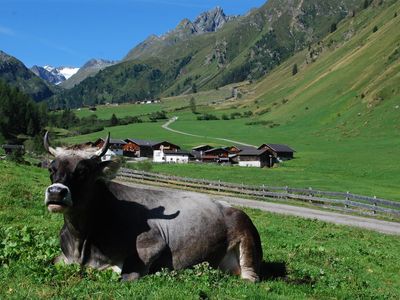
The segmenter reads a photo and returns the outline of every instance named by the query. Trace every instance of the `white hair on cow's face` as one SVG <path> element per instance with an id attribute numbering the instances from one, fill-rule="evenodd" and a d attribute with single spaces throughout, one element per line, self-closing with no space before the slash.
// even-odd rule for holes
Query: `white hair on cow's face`
<path id="1" fill-rule="evenodd" d="M 55 149 L 56 153 L 56 157 L 57 157 L 78 156 L 84 159 L 89 159 L 96 155 L 99 149 L 94 147 L 89 147 L 81 149 L 67 148 L 58 147 Z"/>

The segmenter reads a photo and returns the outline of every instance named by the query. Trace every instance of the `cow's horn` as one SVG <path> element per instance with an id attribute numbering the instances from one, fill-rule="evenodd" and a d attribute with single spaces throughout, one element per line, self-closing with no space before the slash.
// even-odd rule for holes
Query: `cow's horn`
<path id="1" fill-rule="evenodd" d="M 96 152 L 96 156 L 100 158 L 105 155 L 108 150 L 110 142 L 110 132 L 109 132 L 107 137 L 103 146 L 100 150 Z"/>
<path id="2" fill-rule="evenodd" d="M 56 150 L 50 146 L 49 139 L 48 137 L 49 133 L 47 130 L 44 137 L 44 147 L 46 151 L 50 154 L 54 156 L 56 156 Z"/>

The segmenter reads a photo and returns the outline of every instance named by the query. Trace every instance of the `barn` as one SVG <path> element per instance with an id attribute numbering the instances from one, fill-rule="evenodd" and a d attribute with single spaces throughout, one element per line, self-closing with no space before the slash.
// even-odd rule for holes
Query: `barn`
<path id="1" fill-rule="evenodd" d="M 238 156 L 238 160 L 239 166 L 246 167 L 261 167 L 259 168 L 268 167 L 272 167 L 273 165 L 273 160 L 274 160 L 268 149 L 264 149 L 248 148 L 239 153 Z"/>
<path id="2" fill-rule="evenodd" d="M 286 145 L 280 144 L 263 144 L 258 148 L 259 150 L 263 149 L 267 149 L 275 159 L 279 161 L 283 161 L 293 159 L 295 150 Z"/>
<path id="3" fill-rule="evenodd" d="M 179 150 L 180 148 L 179 146 L 171 143 L 167 141 L 155 141 L 136 139 L 132 139 L 130 138 L 125 140 L 126 144 L 124 147 L 124 155 L 132 157 L 145 157 L 152 158 L 155 150 L 160 150 L 161 148 L 165 150 Z"/>
<path id="4" fill-rule="evenodd" d="M 20 152 L 18 153 L 24 154 L 25 150 L 24 146 L 22 145 L 16 145 L 4 144 L 6 145 L 2 145 L 2 147 L 7 155 L 11 155 L 9 154 Z"/>
<path id="5" fill-rule="evenodd" d="M 202 161 L 205 162 L 213 162 L 222 163 L 229 162 L 229 154 L 230 154 L 228 150 L 224 148 L 220 147 L 221 148 L 215 148 L 205 151 L 202 157 Z"/>

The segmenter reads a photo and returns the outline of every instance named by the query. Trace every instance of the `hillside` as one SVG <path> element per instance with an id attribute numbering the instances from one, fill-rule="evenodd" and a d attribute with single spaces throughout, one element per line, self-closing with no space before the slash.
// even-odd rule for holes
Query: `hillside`
<path id="1" fill-rule="evenodd" d="M 40 101 L 48 98 L 54 94 L 52 90 L 42 79 L 37 76 L 30 70 L 20 61 L 14 57 L 7 54 L 0 50 L 0 80 L 3 80 L 4 82 L 20 89 L 20 91 L 32 97 L 36 101 Z"/>
<path id="2" fill-rule="evenodd" d="M 153 36 L 130 52 L 124 61 L 91 78 L 85 80 L 59 97 L 55 97 L 51 103 L 55 106 L 64 106 L 76 107 L 85 104 L 103 103 L 108 101 L 119 102 L 134 101 L 143 99 L 177 95 L 199 90 L 205 90 L 248 79 L 256 79 L 262 77 L 286 59 L 309 44 L 320 39 L 328 33 L 332 25 L 347 16 L 353 10 L 358 11 L 362 0 L 337 0 L 322 4 L 315 0 L 282 1 L 272 0 L 260 8 L 252 11 L 248 15 L 231 19 L 216 27 L 211 26 L 212 31 L 199 34 L 199 23 L 205 31 L 209 27 L 205 24 L 185 19 L 170 33 L 161 37 Z M 210 15 L 221 17 L 222 13 Z"/>
<path id="3" fill-rule="evenodd" d="M 307 132 L 326 135 L 330 132 L 338 132 L 345 136 L 355 136 L 363 134 L 379 136 L 385 135 L 389 132 L 398 135 L 399 129 L 397 120 L 400 112 L 400 44 L 400 18 L 394 13 L 400 11 L 400 3 L 396 1 L 387 1 L 382 5 L 373 5 L 340 23 L 337 30 L 320 41 L 292 57 L 259 83 L 243 93 L 247 93 L 247 100 L 239 105 L 253 107 L 260 120 L 269 120 L 289 127 L 300 126 Z M 298 73 L 293 76 L 292 71 L 295 63 L 298 67 Z"/>

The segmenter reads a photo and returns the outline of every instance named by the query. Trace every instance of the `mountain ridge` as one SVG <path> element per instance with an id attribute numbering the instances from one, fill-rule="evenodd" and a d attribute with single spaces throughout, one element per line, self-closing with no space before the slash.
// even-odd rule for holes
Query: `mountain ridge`
<path id="1" fill-rule="evenodd" d="M 214 32 L 203 34 L 194 34 L 193 22 L 185 18 L 173 31 L 162 37 L 151 36 L 129 52 L 123 61 L 107 70 L 108 78 L 96 75 L 89 81 L 84 80 L 80 84 L 63 95 L 60 101 L 72 107 L 97 103 L 110 102 L 110 98 L 115 102 L 133 101 L 159 97 L 178 95 L 190 91 L 195 86 L 197 90 L 213 89 L 228 84 L 245 80 L 256 80 L 264 76 L 296 52 L 329 33 L 332 24 L 338 22 L 349 15 L 352 10 L 360 10 L 363 0 L 337 0 L 327 3 L 314 0 L 271 0 L 257 9 L 253 10 L 244 16 L 235 18 Z M 142 69 L 141 65 L 152 74 L 136 74 L 133 69 Z M 143 84 L 139 86 L 133 77 L 129 75 L 132 71 Z M 158 86 L 144 91 L 142 87 L 151 84 Z M 52 102 L 57 105 L 58 99 Z"/>
<path id="2" fill-rule="evenodd" d="M 2 80 L 6 83 L 14 87 L 17 87 L 21 92 L 26 94 L 32 97 L 36 101 L 41 101 L 46 99 L 52 96 L 54 92 L 42 79 L 37 76 L 30 70 L 18 59 L 0 50 L 0 80 Z"/>

